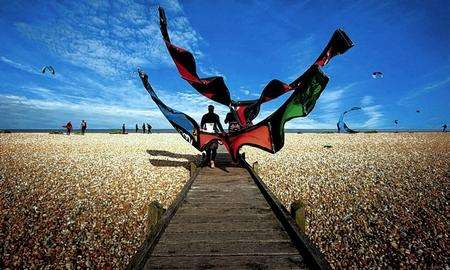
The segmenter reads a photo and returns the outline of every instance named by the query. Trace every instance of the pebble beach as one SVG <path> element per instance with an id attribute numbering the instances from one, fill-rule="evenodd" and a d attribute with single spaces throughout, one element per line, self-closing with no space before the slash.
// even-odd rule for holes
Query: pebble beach
<path id="1" fill-rule="evenodd" d="M 151 201 L 157 201 L 167 208 L 189 178 L 189 162 L 198 160 L 198 153 L 177 134 L 93 134 L 79 135 L 21 134 L 0 134 L 0 265 L 6 269 L 28 268 L 67 269 L 119 269 L 125 267 L 145 238 L 147 209 Z M 375 134 L 286 134 L 286 146 L 278 153 L 273 155 L 254 148 L 244 147 L 248 163 L 258 162 L 262 179 L 287 208 L 295 200 L 300 200 L 306 204 L 306 233 L 321 250 L 333 268 L 433 268 L 448 268 L 448 230 L 450 186 L 450 133 L 379 133 Z"/>

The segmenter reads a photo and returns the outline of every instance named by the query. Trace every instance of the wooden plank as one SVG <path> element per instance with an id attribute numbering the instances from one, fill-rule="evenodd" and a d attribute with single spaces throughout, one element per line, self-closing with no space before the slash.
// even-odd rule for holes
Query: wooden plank
<path id="1" fill-rule="evenodd" d="M 267 220 L 273 218 L 273 214 L 268 212 L 263 214 L 253 214 L 255 213 L 247 214 L 240 213 L 238 214 L 231 214 L 233 215 L 221 213 L 207 214 L 194 214 L 189 215 L 185 214 L 181 215 L 176 215 L 171 219 L 171 224 L 183 223 L 181 224 L 190 223 L 207 223 L 208 221 L 225 222 L 258 222 Z"/>
<path id="2" fill-rule="evenodd" d="M 216 255 L 229 256 L 237 255 L 242 256 L 246 255 L 250 256 L 267 254 L 270 255 L 298 255 L 298 251 L 293 246 L 290 240 L 276 240 L 273 242 L 255 242 L 251 241 L 247 242 L 243 241 L 235 242 L 226 242 L 222 241 L 216 242 L 186 242 L 181 244 L 179 243 L 170 243 L 160 242 L 153 251 L 152 255 L 157 256 L 165 255 L 190 256 L 197 256 L 201 255 L 208 256 Z"/>
<path id="3" fill-rule="evenodd" d="M 259 200 L 249 200 L 241 202 L 235 202 L 231 201 L 225 202 L 216 202 L 204 203 L 201 201 L 195 200 L 185 199 L 182 208 L 196 208 L 219 209 L 242 208 L 268 208 L 267 204 L 265 201 Z"/>
<path id="4" fill-rule="evenodd" d="M 281 225 L 273 220 L 267 220 L 269 221 L 257 222 L 236 222 L 232 223 L 226 222 L 227 223 L 219 222 L 197 223 L 186 223 L 181 226 L 173 224 L 169 224 L 166 230 L 173 232 L 181 232 L 183 231 L 187 233 L 191 231 L 239 231 L 244 229 L 251 229 L 255 230 L 256 229 L 260 230 L 271 229 L 282 229 Z"/>
<path id="5" fill-rule="evenodd" d="M 171 256 L 170 258 L 158 256 L 154 256 L 145 266 L 145 269 L 306 269 L 301 257 L 299 256 L 284 255 L 282 256 L 272 255 L 270 256 L 211 256 L 207 257 L 203 256 Z M 169 265 L 166 260 L 171 260 Z"/>
<path id="6" fill-rule="evenodd" d="M 269 208 L 261 207 L 263 208 L 238 208 L 218 209 L 198 208 L 188 207 L 183 208 L 183 207 L 179 209 L 179 213 L 180 215 L 184 214 L 193 215 L 198 214 L 200 210 L 200 212 L 206 215 L 221 214 L 228 215 L 249 214 L 258 214 L 271 213 L 271 209 Z"/>
<path id="7" fill-rule="evenodd" d="M 282 231 L 278 230 L 264 230 L 242 231 L 236 231 L 232 233 L 228 232 L 230 231 L 222 232 L 218 231 L 214 232 L 206 231 L 201 231 L 191 232 L 187 234 L 183 232 L 171 232 L 166 230 L 166 231 L 159 241 L 165 241 L 170 242 L 188 239 L 210 241 L 216 241 L 221 240 L 225 241 L 236 240 L 262 240 L 285 239 L 289 239 L 286 233 Z"/>

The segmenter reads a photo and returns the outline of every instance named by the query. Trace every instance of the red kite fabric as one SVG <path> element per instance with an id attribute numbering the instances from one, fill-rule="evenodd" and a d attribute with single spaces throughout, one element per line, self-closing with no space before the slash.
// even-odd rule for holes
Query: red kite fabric
<path id="1" fill-rule="evenodd" d="M 254 100 L 236 101 L 231 98 L 229 90 L 224 81 L 223 77 L 217 76 L 205 78 L 200 78 L 197 73 L 195 60 L 192 53 L 171 43 L 167 27 L 167 19 L 163 9 L 159 6 L 160 25 L 160 29 L 167 48 L 182 78 L 189 82 L 198 92 L 212 100 L 229 107 L 235 115 L 243 128 L 252 125 L 252 121 L 258 116 L 261 104 L 277 98 L 287 92 L 294 90 L 298 83 L 298 79 L 289 84 L 276 79 L 270 81 L 264 88 L 259 99 Z M 348 49 L 352 47 L 353 43 L 343 30 L 337 29 L 321 54 L 315 62 L 316 65 L 322 67 L 328 63 L 334 56 L 345 53 Z"/>
<path id="2" fill-rule="evenodd" d="M 237 131 L 225 133 L 208 133 L 201 130 L 197 122 L 188 115 L 170 108 L 159 99 L 149 83 L 147 74 L 139 70 L 139 75 L 145 88 L 165 116 L 178 132 L 199 151 L 203 151 L 212 141 L 221 141 L 229 152 L 233 160 L 237 160 L 240 148 L 245 145 L 251 145 L 272 153 L 279 151 L 284 145 L 284 126 L 286 122 L 294 118 L 307 116 L 313 109 L 318 99 L 328 83 L 329 78 L 319 69 L 328 63 L 332 57 L 345 52 L 354 45 L 343 30 L 337 29 L 328 44 L 317 60 L 305 73 L 289 84 L 276 80 L 271 80 L 263 90 L 259 99 L 247 101 L 236 101 L 232 100 L 222 77 L 201 78 L 197 75 L 195 61 L 193 55 L 184 49 L 171 44 L 167 29 L 167 20 L 163 9 L 159 7 L 161 33 L 171 56 L 182 78 L 188 81 L 198 92 L 212 100 L 230 107 L 241 123 L 242 128 Z M 276 98 L 289 91 L 294 91 L 291 95 L 278 109 L 265 119 L 255 125 L 251 124 L 258 114 L 261 104 Z"/>

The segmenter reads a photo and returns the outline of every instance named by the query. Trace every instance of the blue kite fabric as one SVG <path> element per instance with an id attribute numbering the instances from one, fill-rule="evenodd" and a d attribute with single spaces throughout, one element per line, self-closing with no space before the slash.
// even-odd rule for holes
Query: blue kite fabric
<path id="1" fill-rule="evenodd" d="M 294 118 L 307 116 L 313 109 L 318 99 L 328 83 L 329 79 L 322 71 L 321 67 L 328 63 L 332 57 L 345 52 L 353 46 L 352 40 L 340 29 L 336 30 L 327 46 L 313 65 L 303 74 L 291 83 L 286 84 L 278 80 L 272 80 L 264 89 L 258 100 L 244 101 L 236 101 L 232 100 L 222 77 L 201 78 L 197 75 L 195 61 L 191 53 L 172 44 L 167 30 L 167 20 L 163 9 L 159 7 L 161 33 L 170 54 L 182 78 L 186 80 L 201 94 L 216 102 L 228 106 L 241 122 L 241 129 L 231 132 L 221 132 L 211 133 L 203 131 L 195 120 L 186 114 L 168 107 L 158 97 L 149 82 L 148 75 L 140 69 L 138 72 L 145 88 L 164 115 L 172 125 L 183 137 L 187 141 L 200 151 L 205 150 L 211 142 L 221 141 L 230 154 L 233 160 L 237 160 L 240 148 L 245 145 L 250 145 L 272 153 L 279 151 L 284 145 L 284 126 L 286 122 Z M 250 122 L 258 115 L 260 105 L 292 90 L 291 95 L 278 109 L 265 119 L 254 125 Z"/>
<path id="2" fill-rule="evenodd" d="M 344 121 L 344 116 L 351 111 L 357 110 L 361 110 L 361 107 L 352 107 L 352 108 L 342 113 L 337 124 L 338 132 L 339 133 L 345 132 L 346 133 L 358 133 L 358 132 L 354 130 L 349 128 L 348 126 Z"/>

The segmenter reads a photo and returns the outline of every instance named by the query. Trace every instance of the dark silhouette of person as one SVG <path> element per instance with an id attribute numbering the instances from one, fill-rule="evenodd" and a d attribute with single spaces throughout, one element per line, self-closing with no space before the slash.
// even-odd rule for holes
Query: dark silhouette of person
<path id="1" fill-rule="evenodd" d="M 123 124 L 122 127 L 122 134 L 125 134 L 126 132 L 125 124 Z"/>
<path id="2" fill-rule="evenodd" d="M 240 130 L 241 127 L 235 113 L 230 110 L 230 112 L 228 112 L 225 118 L 224 123 L 229 125 L 228 127 L 228 131 L 231 132 L 235 132 L 239 130 Z"/>
<path id="3" fill-rule="evenodd" d="M 147 123 L 146 126 L 147 124 L 147 130 L 148 134 L 151 134 L 152 133 L 151 128 L 152 130 L 152 126 L 151 125 Z"/>
<path id="4" fill-rule="evenodd" d="M 81 134 L 84 135 L 87 129 L 87 122 L 84 120 L 82 120 L 81 123 Z"/>
<path id="5" fill-rule="evenodd" d="M 64 126 L 62 126 L 66 128 L 67 135 L 70 135 L 73 128 L 71 121 L 70 121 Z"/>
<path id="6" fill-rule="evenodd" d="M 147 133 L 146 132 L 146 126 L 144 122 L 142 125 L 143 134 Z"/>
<path id="7" fill-rule="evenodd" d="M 214 113 L 214 106 L 209 104 L 208 109 L 208 113 L 204 115 L 203 116 L 201 120 L 201 125 L 200 125 L 203 130 L 207 130 L 207 124 L 212 124 L 213 126 L 213 131 L 216 132 L 220 132 L 224 133 L 223 127 L 222 126 L 218 115 Z M 218 146 L 218 142 L 216 141 L 212 141 L 208 146 L 206 150 L 206 161 L 207 165 L 209 163 L 211 168 L 215 168 L 215 160 L 217 153 Z"/>
<path id="8" fill-rule="evenodd" d="M 139 129 L 138 126 L 138 124 L 136 124 L 135 127 L 135 132 L 137 133 Z"/>
<path id="9" fill-rule="evenodd" d="M 446 132 L 447 130 L 447 126 L 448 128 L 447 124 L 443 124 L 442 126 L 443 128 L 442 132 Z"/>

